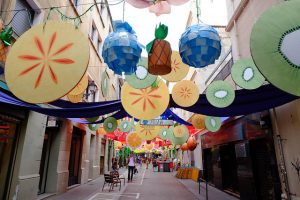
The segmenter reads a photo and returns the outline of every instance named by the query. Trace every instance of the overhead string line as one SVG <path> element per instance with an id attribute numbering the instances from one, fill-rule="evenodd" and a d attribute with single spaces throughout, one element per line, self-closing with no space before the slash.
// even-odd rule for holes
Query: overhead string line
<path id="1" fill-rule="evenodd" d="M 103 4 L 106 5 L 106 2 L 104 2 L 100 1 L 102 2 L 91 3 L 87 3 L 77 4 L 77 6 L 91 5 L 90 7 L 81 14 L 75 17 L 71 17 L 64 14 L 62 12 L 59 8 L 72 7 L 75 5 L 66 5 L 58 6 L 46 7 L 35 9 L 31 9 L 35 11 L 45 10 L 49 10 L 48 15 L 46 19 L 46 21 L 49 19 L 51 11 L 55 10 L 60 14 L 62 19 L 74 20 L 75 21 L 79 19 L 83 16 L 88 12 L 92 10 L 93 7 L 99 5 L 99 4 Z M 2 10 L 1 9 L 0 14 L 10 12 L 15 12 L 12 18 L 5 26 L 9 26 L 12 22 L 15 17 L 21 12 L 26 12 L 28 13 L 29 21 L 30 19 L 30 14 L 28 9 L 14 9 L 10 10 Z M 125 1 L 126 0 L 119 0 L 121 1 L 112 2 L 107 4 L 112 6 L 114 5 L 117 5 Z"/>

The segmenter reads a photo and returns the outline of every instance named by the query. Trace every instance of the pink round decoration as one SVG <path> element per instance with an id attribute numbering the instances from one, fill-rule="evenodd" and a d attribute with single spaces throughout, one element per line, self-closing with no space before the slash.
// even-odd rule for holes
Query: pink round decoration
<path id="1" fill-rule="evenodd" d="M 190 0 L 167 0 L 167 2 L 171 5 L 175 5 L 176 6 L 184 4 L 188 2 Z"/>
<path id="2" fill-rule="evenodd" d="M 171 7 L 168 2 L 164 1 L 161 1 L 149 7 L 149 12 L 155 13 L 158 16 L 164 14 L 169 14 L 171 11 Z"/>
<path id="3" fill-rule="evenodd" d="M 126 2 L 130 4 L 134 7 L 137 8 L 142 8 L 140 9 L 145 8 L 146 8 L 154 4 L 153 3 L 152 1 L 142 0 L 126 0 Z"/>

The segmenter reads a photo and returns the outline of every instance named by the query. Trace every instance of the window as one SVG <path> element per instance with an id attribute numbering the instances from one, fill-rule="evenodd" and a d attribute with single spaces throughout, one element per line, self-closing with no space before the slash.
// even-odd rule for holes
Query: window
<path id="1" fill-rule="evenodd" d="M 100 37 L 99 36 L 97 47 L 97 51 L 100 56 L 102 52 L 102 41 Z"/>
<path id="2" fill-rule="evenodd" d="M 94 24 L 92 25 L 91 38 L 91 39 L 94 45 L 96 45 L 98 41 L 98 33 L 96 28 Z"/>
<path id="3" fill-rule="evenodd" d="M 79 3 L 80 0 L 73 0 L 73 3 L 76 8 L 78 7 Z"/>
<path id="4" fill-rule="evenodd" d="M 101 0 L 99 6 L 100 14 L 103 14 L 103 12 L 105 9 L 106 5 L 106 1 L 105 0 Z"/>
<path id="5" fill-rule="evenodd" d="M 22 11 L 15 15 L 15 16 L 12 22 L 12 27 L 14 32 L 17 36 L 21 36 L 24 32 L 31 28 L 32 23 L 34 18 L 35 12 L 32 8 L 28 3 L 27 1 L 23 0 L 16 0 L 16 5 L 15 9 L 18 10 L 22 9 L 22 10 L 26 9 L 28 11 Z"/>

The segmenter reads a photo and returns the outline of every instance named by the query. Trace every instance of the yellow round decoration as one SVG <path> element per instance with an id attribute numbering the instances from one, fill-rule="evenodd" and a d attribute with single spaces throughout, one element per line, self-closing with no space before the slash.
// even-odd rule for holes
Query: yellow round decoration
<path id="1" fill-rule="evenodd" d="M 178 138 L 180 138 L 188 134 L 189 132 L 186 126 L 184 125 L 179 125 L 175 127 L 173 131 L 174 136 Z"/>
<path id="2" fill-rule="evenodd" d="M 121 91 L 121 101 L 123 106 L 127 113 L 136 118 L 146 120 L 152 119 L 157 117 L 161 115 L 167 108 L 169 104 L 169 94 L 167 85 L 161 80 L 158 84 L 157 88 L 150 87 L 142 89 L 136 89 L 132 87 L 126 82 L 123 84 Z"/>
<path id="3" fill-rule="evenodd" d="M 67 97 L 70 102 L 75 103 L 82 102 L 83 97 L 83 93 L 80 94 L 76 95 L 74 95 L 68 94 Z"/>
<path id="4" fill-rule="evenodd" d="M 88 86 L 88 78 L 87 76 L 83 76 L 83 77 L 80 82 L 76 85 L 76 87 L 72 89 L 69 93 L 71 95 L 78 95 L 82 93 L 84 93 L 84 92 Z"/>
<path id="5" fill-rule="evenodd" d="M 142 139 L 149 140 L 151 140 L 158 136 L 160 128 L 159 126 L 142 125 L 139 122 L 136 126 L 136 131 Z"/>
<path id="6" fill-rule="evenodd" d="M 177 82 L 185 78 L 189 71 L 189 66 L 182 62 L 182 60 L 180 56 L 179 52 L 175 51 L 172 52 L 171 61 L 171 66 L 172 70 L 169 74 L 161 76 L 164 79 L 171 82 Z"/>
<path id="7" fill-rule="evenodd" d="M 197 129 L 204 129 L 205 127 L 205 116 L 203 115 L 197 114 L 193 116 L 192 119 L 192 125 Z"/>
<path id="8" fill-rule="evenodd" d="M 177 83 L 176 84 L 173 88 L 172 91 L 172 97 L 176 104 L 183 107 L 188 107 L 193 105 L 198 101 L 199 97 L 199 90 L 196 84 L 192 81 L 186 80 L 184 80 Z"/>
<path id="9" fill-rule="evenodd" d="M 154 148 L 154 144 L 152 143 L 148 144 L 145 144 L 144 148 L 149 151 L 153 149 Z"/>
<path id="10" fill-rule="evenodd" d="M 135 149 L 141 146 L 142 142 L 142 138 L 140 137 L 139 136 L 136 132 L 134 132 L 129 134 L 128 134 L 126 138 L 126 142 L 129 147 L 133 149 Z"/>
<path id="11" fill-rule="evenodd" d="M 121 149 L 122 147 L 122 143 L 119 141 L 114 141 L 114 145 L 115 149 Z"/>
<path id="12" fill-rule="evenodd" d="M 34 103 L 44 103 L 53 101 L 62 97 L 72 90 L 78 83 L 86 72 L 89 59 L 89 45 L 87 37 L 70 23 L 64 22 L 51 21 L 44 24 L 38 25 L 30 29 L 21 36 L 12 47 L 9 53 L 6 61 L 5 74 L 6 81 L 11 92 L 17 97 L 27 102 Z"/>

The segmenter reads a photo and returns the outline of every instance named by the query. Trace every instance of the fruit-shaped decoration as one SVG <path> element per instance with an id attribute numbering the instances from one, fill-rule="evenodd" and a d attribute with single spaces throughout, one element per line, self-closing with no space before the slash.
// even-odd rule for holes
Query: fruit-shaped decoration
<path id="1" fill-rule="evenodd" d="M 220 117 L 218 117 L 206 116 L 205 119 L 205 123 L 206 129 L 212 132 L 216 132 L 220 129 L 221 125 L 221 121 Z"/>
<path id="2" fill-rule="evenodd" d="M 156 16 L 159 16 L 163 14 L 167 14 L 171 13 L 171 5 L 166 1 L 156 1 L 154 5 L 152 5 L 148 8 L 150 13 L 155 13 Z"/>
<path id="3" fill-rule="evenodd" d="M 250 39 L 250 47 L 253 60 L 259 70 L 268 81 L 273 85 L 284 91 L 297 96 L 300 96 L 300 89 L 299 85 L 300 79 L 300 57 L 299 55 L 300 19 L 299 15 L 300 5 L 299 1 L 295 0 L 283 1 L 265 11 L 256 22 L 253 27 Z"/>
<path id="4" fill-rule="evenodd" d="M 102 56 L 105 62 L 112 71 L 121 76 L 124 71 L 126 75 L 130 75 L 136 71 L 137 65 L 141 55 L 142 49 L 141 45 L 137 42 L 137 37 L 131 26 L 127 22 L 123 22 L 119 20 L 114 21 L 114 32 L 110 33 L 105 40 L 103 46 Z"/>
<path id="5" fill-rule="evenodd" d="M 223 108 L 228 106 L 233 103 L 233 102 L 235 98 L 235 92 L 232 86 L 227 82 L 220 80 L 219 80 L 211 83 L 207 88 L 206 95 L 207 99 L 211 105 L 212 105 L 219 108 Z"/>
<path id="6" fill-rule="evenodd" d="M 90 122 L 94 122 L 98 120 L 99 118 L 99 116 L 95 116 L 95 117 L 86 118 L 86 120 Z"/>
<path id="7" fill-rule="evenodd" d="M 123 146 L 121 142 L 119 141 L 114 141 L 114 145 L 115 149 L 122 149 Z"/>
<path id="8" fill-rule="evenodd" d="M 84 94 L 85 93 L 80 93 L 82 94 L 75 95 L 67 94 L 67 97 L 69 101 L 73 103 L 77 103 L 82 102 Z"/>
<path id="9" fill-rule="evenodd" d="M 78 29 L 73 25 L 67 22 L 49 21 L 46 24 L 42 23 L 26 31 L 13 45 L 8 55 L 5 66 L 5 78 L 9 88 L 15 96 L 24 101 L 31 103 L 44 103 L 53 101 L 62 97 L 71 91 L 75 87 L 85 74 L 89 60 L 89 43 L 87 37 Z"/>
<path id="10" fill-rule="evenodd" d="M 187 146 L 190 151 L 194 151 L 198 144 L 194 136 L 190 136 L 188 140 L 187 141 Z"/>
<path id="11" fill-rule="evenodd" d="M 137 89 L 141 89 L 149 87 L 156 81 L 157 77 L 156 75 L 153 75 L 148 72 L 148 60 L 145 58 L 141 58 L 141 59 L 137 67 L 137 70 L 133 74 L 125 76 L 126 81 L 127 81 L 130 86 Z"/>
<path id="12" fill-rule="evenodd" d="M 219 57 L 221 52 L 221 40 L 219 35 L 217 31 L 211 26 L 204 24 L 197 24 L 192 26 L 191 26 L 182 34 L 179 45 L 179 51 L 183 62 L 190 66 L 197 68 L 202 68 L 214 63 Z"/>
<path id="13" fill-rule="evenodd" d="M 109 77 L 106 71 L 106 70 L 102 73 L 101 80 L 101 90 L 103 97 L 107 97 L 109 92 Z"/>
<path id="14" fill-rule="evenodd" d="M 169 74 L 165 75 L 162 76 L 162 78 L 170 82 L 177 82 L 185 78 L 189 71 L 189 66 L 182 62 L 182 60 L 178 51 L 173 51 L 171 57 L 171 66 L 172 70 Z"/>
<path id="15" fill-rule="evenodd" d="M 136 126 L 136 131 L 142 139 L 149 140 L 151 140 L 158 136 L 159 132 L 159 128 L 158 126 L 146 125 L 141 125 L 139 122 Z"/>
<path id="16" fill-rule="evenodd" d="M 185 143 L 180 146 L 180 147 L 182 151 L 186 151 L 189 150 L 187 143 Z"/>
<path id="17" fill-rule="evenodd" d="M 139 136 L 137 133 L 133 132 L 134 133 L 129 133 L 126 138 L 126 143 L 131 149 L 135 149 L 141 146 L 142 144 L 142 138 L 140 137 Z"/>
<path id="18" fill-rule="evenodd" d="M 177 83 L 176 83 L 172 90 L 172 97 L 175 103 L 183 107 L 189 107 L 193 105 L 198 101 L 199 97 L 199 90 L 196 84 L 192 81 L 187 80 L 183 80 Z"/>
<path id="19" fill-rule="evenodd" d="M 9 52 L 12 36 L 13 31 L 12 28 L 6 29 L 7 28 L 3 27 L 3 23 L 1 19 L 0 20 L 0 66 L 1 64 L 0 68 L 3 68 L 1 69 L 0 70 L 0 75 L 3 74 L 4 66 L 4 64 L 6 60 L 8 52 Z M 2 70 L 2 74 L 1 72 Z"/>
<path id="20" fill-rule="evenodd" d="M 169 93 L 167 85 L 163 81 L 159 81 L 158 85 L 154 88 L 150 87 L 142 89 L 138 89 L 132 88 L 126 81 L 123 85 L 121 91 L 121 102 L 123 106 L 127 113 L 136 118 L 144 120 L 148 120 L 153 119 L 159 116 L 164 113 L 167 108 L 169 104 Z"/>
<path id="21" fill-rule="evenodd" d="M 98 124 L 89 124 L 88 127 L 91 131 L 95 131 L 99 129 L 100 125 Z"/>
<path id="22" fill-rule="evenodd" d="M 118 125 L 117 120 L 113 117 L 109 117 L 105 119 L 103 123 L 104 130 L 107 132 L 114 132 L 116 130 Z"/>
<path id="23" fill-rule="evenodd" d="M 68 94 L 73 95 L 78 95 L 84 93 L 84 92 L 88 86 L 88 81 L 89 83 L 88 76 L 85 75 L 76 86 L 76 87 L 71 90 Z"/>
<path id="24" fill-rule="evenodd" d="M 192 118 L 192 125 L 197 129 L 204 129 L 205 127 L 205 116 L 200 114 L 195 114 Z"/>
<path id="25" fill-rule="evenodd" d="M 168 41 L 164 40 L 167 36 L 168 32 L 168 28 L 166 25 L 160 24 L 158 28 L 156 28 L 155 33 L 155 39 L 147 45 L 148 59 L 148 70 L 150 74 L 157 75 L 165 75 L 170 73 L 172 69 L 171 66 L 171 56 L 172 52 L 170 44 Z"/>
<path id="26" fill-rule="evenodd" d="M 161 128 L 159 132 L 159 135 L 162 140 L 167 140 L 170 133 L 170 132 L 168 128 Z"/>
<path id="27" fill-rule="evenodd" d="M 174 126 L 173 132 L 174 136 L 178 138 L 182 137 L 189 134 L 188 128 L 184 125 L 179 125 L 175 127 Z"/>
<path id="28" fill-rule="evenodd" d="M 173 126 L 169 128 L 170 132 L 168 139 L 172 142 L 173 145 L 180 145 L 186 142 L 189 136 L 189 133 L 184 131 L 183 133 L 185 134 L 181 137 L 175 137 L 174 134 L 174 128 Z"/>
<path id="29" fill-rule="evenodd" d="M 154 148 L 154 144 L 150 142 L 149 144 L 145 144 L 144 148 L 148 151 L 152 150 Z"/>
<path id="30" fill-rule="evenodd" d="M 132 128 L 131 123 L 129 121 L 125 120 L 124 120 L 120 123 L 119 127 L 122 132 L 129 132 Z"/>
<path id="31" fill-rule="evenodd" d="M 250 90 L 253 89 L 259 88 L 265 82 L 265 78 L 264 77 L 259 71 L 254 63 L 252 59 L 243 59 L 236 61 L 232 67 L 231 71 L 231 75 L 234 82 L 242 88 Z"/>

